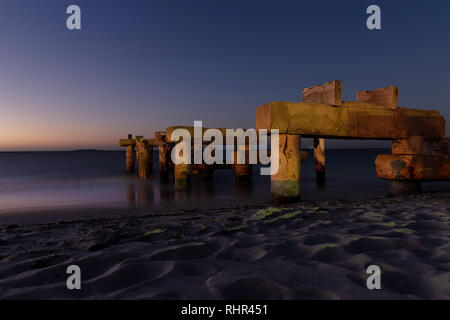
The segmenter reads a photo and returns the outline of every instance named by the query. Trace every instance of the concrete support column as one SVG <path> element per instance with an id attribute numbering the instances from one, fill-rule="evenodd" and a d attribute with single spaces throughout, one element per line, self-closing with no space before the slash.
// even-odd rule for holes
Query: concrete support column
<path id="1" fill-rule="evenodd" d="M 168 160 L 169 158 L 168 167 L 169 173 L 175 174 L 174 173 L 174 162 L 173 162 L 171 157 L 172 151 L 174 147 L 174 143 L 168 142 Z"/>
<path id="2" fill-rule="evenodd" d="M 170 153 L 170 145 L 167 141 L 166 132 L 162 131 L 158 131 L 156 132 L 155 133 L 155 140 L 158 147 L 159 162 L 160 174 L 160 181 L 165 182 L 169 181 L 168 180 L 170 161 L 171 154 Z"/>
<path id="3" fill-rule="evenodd" d="M 300 182 L 301 174 L 301 163 L 300 140 L 300 135 L 283 134 L 279 134 L 279 169 L 277 173 L 271 176 L 271 198 L 273 203 L 283 203 L 295 201 L 301 199 L 301 186 Z"/>
<path id="4" fill-rule="evenodd" d="M 318 138 L 314 138 L 314 155 L 315 163 L 316 177 L 316 181 L 319 183 L 324 183 L 325 181 L 325 154 L 324 139 Z"/>
<path id="5" fill-rule="evenodd" d="M 131 143 L 126 146 L 126 173 L 128 173 L 130 174 L 135 172 L 135 164 L 134 151 L 134 147 L 132 144 L 132 134 L 128 134 L 128 139 L 130 142 Z"/>
<path id="6" fill-rule="evenodd" d="M 176 163 L 174 165 L 174 182 L 176 191 L 186 191 L 190 189 L 190 182 L 191 166 L 187 158 L 183 153 L 185 150 L 189 150 L 186 145 L 179 152 L 179 153 L 175 155 L 176 159 L 175 158 Z M 190 144 L 190 141 L 183 141 L 178 144 Z"/>
<path id="7" fill-rule="evenodd" d="M 190 186 L 190 166 L 191 165 L 182 163 L 183 164 L 176 164 L 175 167 L 174 171 L 175 183 L 175 190 L 180 191 L 185 191 L 189 190 Z"/>
<path id="8" fill-rule="evenodd" d="M 159 158 L 160 176 L 160 180 L 166 182 L 168 181 L 169 169 L 169 164 L 170 158 L 169 149 L 167 143 L 161 143 L 158 148 L 159 154 Z"/>
<path id="9" fill-rule="evenodd" d="M 250 149 L 249 145 L 245 145 L 237 148 L 241 148 L 233 152 L 234 161 L 234 165 L 236 181 L 237 184 L 248 184 L 251 180 L 252 170 L 252 166 L 250 163 L 250 158 L 249 153 Z M 245 154 L 245 160 L 243 164 L 238 163 L 238 152 L 242 150 Z"/>
<path id="10" fill-rule="evenodd" d="M 133 145 L 128 145 L 126 148 L 126 173 L 131 174 L 135 172 L 135 156 L 134 158 L 135 149 Z"/>
<path id="11" fill-rule="evenodd" d="M 412 136 L 406 139 L 398 139 L 393 141 L 392 146 L 392 154 L 397 155 L 420 155 L 424 154 L 424 136 Z M 417 193 L 421 191 L 421 180 L 404 180 L 398 179 L 396 180 L 391 180 L 390 185 L 390 189 L 389 194 L 394 196 L 399 195 L 404 195 L 408 194 Z M 396 162 L 397 170 L 399 173 L 403 169 L 402 162 Z M 400 173 L 396 176 L 401 177 Z M 392 167 L 392 163 L 388 164 Z"/>
<path id="12" fill-rule="evenodd" d="M 138 169 L 139 177 L 145 179 L 150 177 L 153 164 L 153 146 L 149 145 L 142 137 L 136 137 L 136 147 L 138 158 Z"/>
<path id="13" fill-rule="evenodd" d="M 140 163 L 139 156 L 140 148 L 138 148 L 138 141 L 142 141 L 143 137 L 144 136 L 136 136 L 135 138 L 136 146 L 135 150 L 136 156 L 136 163 L 137 167 L 136 169 L 139 177 L 139 171 Z"/>
<path id="14" fill-rule="evenodd" d="M 153 169 L 153 145 L 147 144 L 146 145 L 146 146 L 148 154 L 148 162 L 149 174 L 150 176 Z"/>
<path id="15" fill-rule="evenodd" d="M 210 165 L 204 163 L 203 171 L 202 172 L 202 176 L 203 180 L 212 180 L 214 169 L 214 164 Z M 215 149 L 212 153 L 213 156 L 215 156 Z"/>

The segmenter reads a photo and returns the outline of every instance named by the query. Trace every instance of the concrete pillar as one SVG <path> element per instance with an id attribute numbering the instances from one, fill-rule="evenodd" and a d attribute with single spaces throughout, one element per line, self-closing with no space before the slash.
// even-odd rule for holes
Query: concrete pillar
<path id="1" fill-rule="evenodd" d="M 136 147 L 138 158 L 138 167 L 139 177 L 145 179 L 150 177 L 153 164 L 153 146 L 148 144 L 142 137 L 136 137 Z"/>
<path id="2" fill-rule="evenodd" d="M 214 164 L 210 165 L 204 163 L 202 174 L 203 181 L 204 180 L 212 180 L 214 169 Z M 215 151 L 216 150 L 212 151 L 212 156 L 215 156 Z"/>
<path id="3" fill-rule="evenodd" d="M 324 183 L 325 181 L 325 154 L 324 139 L 318 138 L 314 138 L 314 155 L 315 163 L 316 177 L 316 181 L 319 183 Z"/>
<path id="4" fill-rule="evenodd" d="M 136 163 L 137 167 L 136 169 L 139 177 L 139 167 L 140 163 L 139 158 L 139 154 L 140 148 L 136 147 L 138 146 L 138 141 L 141 141 L 143 138 L 143 136 L 136 136 L 135 138 L 136 146 L 135 150 L 136 156 Z"/>
<path id="5" fill-rule="evenodd" d="M 406 139 L 400 139 L 392 141 L 392 155 L 424 155 L 424 136 L 412 136 Z M 421 191 L 421 181 L 417 180 L 404 180 L 398 179 L 401 176 L 402 162 L 398 162 L 398 170 L 397 176 L 397 180 L 391 180 L 390 185 L 390 189 L 389 194 L 394 196 L 399 195 L 404 195 L 408 194 L 417 193 Z M 392 162 L 388 164 L 392 168 Z"/>
<path id="6" fill-rule="evenodd" d="M 147 144 L 146 145 L 148 153 L 148 162 L 149 174 L 150 176 L 153 169 L 153 145 Z"/>
<path id="7" fill-rule="evenodd" d="M 184 191 L 189 190 L 190 186 L 190 166 L 191 165 L 182 163 L 183 164 L 176 164 L 175 167 L 174 171 L 175 183 L 175 190 L 180 191 Z"/>
<path id="8" fill-rule="evenodd" d="M 190 181 L 191 165 L 187 163 L 184 163 L 188 160 L 184 157 L 183 152 L 182 148 L 179 153 L 179 154 L 176 155 L 176 161 L 181 163 L 176 163 L 174 166 L 174 178 L 175 190 L 178 191 L 186 191 L 190 189 Z M 185 141 L 179 143 L 190 143 L 190 141 L 188 142 L 183 142 Z M 184 149 L 185 151 L 187 148 Z"/>
<path id="9" fill-rule="evenodd" d="M 126 173 L 131 174 L 135 172 L 135 159 L 134 157 L 135 149 L 133 145 L 128 145 L 126 148 Z"/>
<path id="10" fill-rule="evenodd" d="M 139 177 L 145 179 L 149 177 L 150 176 L 149 159 L 149 154 L 148 150 L 144 149 L 140 151 L 139 152 Z"/>
<path id="11" fill-rule="evenodd" d="M 300 140 L 300 135 L 283 134 L 279 134 L 279 169 L 277 173 L 271 176 L 271 196 L 272 202 L 279 204 L 299 200 L 301 197 L 301 186 L 300 182 L 301 174 L 301 163 Z"/>
<path id="12" fill-rule="evenodd" d="M 250 183 L 251 179 L 252 171 L 252 165 L 248 163 L 250 162 L 249 151 L 250 149 L 248 145 L 244 145 L 246 146 L 237 147 L 240 148 L 245 152 L 245 163 L 243 164 L 239 164 L 238 161 L 238 150 L 233 152 L 234 161 L 234 165 L 236 181 L 237 184 L 246 184 Z"/>
<path id="13" fill-rule="evenodd" d="M 168 180 L 169 171 L 170 155 L 170 148 L 169 144 L 166 139 L 166 135 L 165 132 L 164 132 L 158 131 L 160 132 L 155 132 L 155 137 L 156 143 L 158 147 L 159 162 L 160 174 L 160 181 L 165 182 L 169 181 Z"/>
<path id="14" fill-rule="evenodd" d="M 175 144 L 171 142 L 168 142 L 168 160 L 169 158 L 168 167 L 169 173 L 170 173 L 174 174 L 174 163 L 171 158 L 172 151 L 174 147 Z"/>
<path id="15" fill-rule="evenodd" d="M 168 181 L 169 167 L 169 163 L 170 159 L 169 150 L 167 144 L 168 143 L 162 143 L 164 144 L 158 146 L 159 156 L 160 177 L 160 180 L 166 182 Z"/>
<path id="16" fill-rule="evenodd" d="M 130 144 L 126 146 L 126 173 L 128 173 L 130 174 L 135 172 L 135 165 L 134 150 L 134 146 L 131 144 Z M 132 139 L 132 135 L 130 134 L 128 134 L 128 139 L 131 143 Z"/>

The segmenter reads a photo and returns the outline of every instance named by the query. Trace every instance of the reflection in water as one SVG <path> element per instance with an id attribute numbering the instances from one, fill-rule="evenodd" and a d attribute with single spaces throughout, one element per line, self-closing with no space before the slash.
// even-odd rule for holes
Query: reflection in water
<path id="1" fill-rule="evenodd" d="M 136 204 L 136 196 L 135 187 L 134 183 L 128 182 L 130 183 L 127 183 L 126 193 L 126 197 L 128 206 L 128 208 L 133 209 L 135 208 Z"/>
<path id="2" fill-rule="evenodd" d="M 236 182 L 235 186 L 236 190 L 236 192 L 238 195 L 243 197 L 247 197 L 252 195 L 254 191 L 254 186 L 251 182 L 246 184 L 244 184 Z"/>
<path id="3" fill-rule="evenodd" d="M 322 190 L 322 191 L 326 190 L 326 180 L 321 179 L 316 177 L 316 186 L 318 190 Z"/>
<path id="4" fill-rule="evenodd" d="M 235 180 L 234 170 L 228 169 L 215 172 L 215 178 L 209 178 L 205 179 L 202 175 L 195 176 L 191 176 L 191 186 L 190 190 L 184 191 L 175 191 L 173 187 L 173 182 L 162 182 L 157 180 L 158 174 L 154 174 L 148 179 L 142 179 L 127 176 L 127 181 L 125 189 L 127 202 L 127 207 L 130 209 L 165 205 L 184 206 L 192 205 L 196 207 L 206 206 L 211 207 L 220 202 L 225 202 L 220 204 L 236 204 L 236 201 L 247 204 L 253 200 L 255 188 L 253 181 L 246 183 Z M 263 183 L 259 182 L 263 188 L 268 188 L 267 183 Z M 169 174 L 169 181 L 173 181 L 173 174 Z"/>
<path id="5" fill-rule="evenodd" d="M 328 190 L 327 186 L 326 181 L 320 181 L 316 180 L 316 192 L 319 194 L 325 194 L 329 191 Z"/>
<path id="6" fill-rule="evenodd" d="M 184 202 L 188 201 L 191 195 L 191 193 L 188 189 L 188 191 L 175 191 L 175 200 L 177 203 Z"/>
<path id="7" fill-rule="evenodd" d="M 138 205 L 141 206 L 145 206 L 152 203 L 153 201 L 153 189 L 149 181 L 145 180 L 146 179 L 142 179 L 137 183 L 138 193 Z"/>
<path id="8" fill-rule="evenodd" d="M 163 203 L 167 203 L 172 199 L 174 198 L 174 191 L 165 189 L 159 189 L 159 196 L 156 200 L 155 198 L 155 202 L 159 200 L 158 204 Z"/>

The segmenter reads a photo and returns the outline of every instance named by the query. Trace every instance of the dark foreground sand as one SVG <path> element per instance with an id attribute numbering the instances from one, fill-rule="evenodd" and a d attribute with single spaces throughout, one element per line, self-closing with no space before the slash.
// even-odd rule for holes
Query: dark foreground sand
<path id="1" fill-rule="evenodd" d="M 337 201 L 321 203 L 300 203 L 292 206 L 268 208 L 234 207 L 209 210 L 177 212 L 141 217 L 127 217 L 34 225 L 0 225 L 0 298 L 15 299 L 19 298 L 44 299 L 62 298 L 139 299 L 387 299 L 450 299 L 450 193 L 443 193 L 358 201 Z M 69 291 L 66 287 L 66 268 L 71 264 L 78 264 L 82 271 L 82 291 Z M 373 264 L 381 266 L 381 290 L 368 290 L 366 286 L 366 267 Z"/>

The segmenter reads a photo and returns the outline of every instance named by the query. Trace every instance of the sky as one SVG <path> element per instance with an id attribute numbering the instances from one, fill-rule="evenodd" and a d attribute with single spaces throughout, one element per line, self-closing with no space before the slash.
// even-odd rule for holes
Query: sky
<path id="1" fill-rule="evenodd" d="M 356 92 L 394 85 L 399 87 L 399 106 L 439 110 L 446 119 L 450 119 L 450 0 L 421 1 L 405 0 L 388 1 L 324 0 L 307 1 L 199 0 L 182 1 L 160 0 L 0 0 L 0 151 L 65 150 L 86 148 L 119 149 L 118 141 L 129 133 L 153 137 L 154 132 L 173 125 L 193 125 L 193 120 L 202 120 L 205 127 L 253 128 L 255 124 L 255 111 L 258 106 L 272 101 L 300 101 L 303 88 L 336 79 L 343 81 L 343 100 L 355 100 Z M 66 8 L 73 3 L 81 8 L 82 30 L 71 31 L 66 28 Z M 371 3 L 381 7 L 381 30 L 367 30 L 366 25 L 366 9 Z M 386 141 L 380 144 L 364 141 L 341 141 L 326 141 L 329 147 L 386 146 Z"/>

